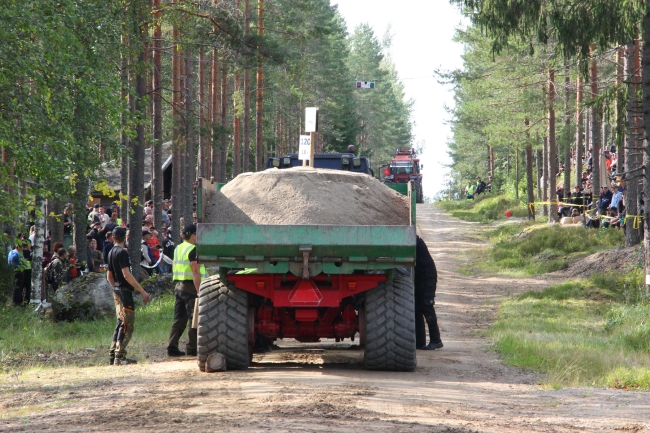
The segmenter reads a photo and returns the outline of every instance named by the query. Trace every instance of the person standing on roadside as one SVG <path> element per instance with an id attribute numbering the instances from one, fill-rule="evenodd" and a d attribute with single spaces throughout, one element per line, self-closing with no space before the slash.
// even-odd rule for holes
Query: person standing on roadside
<path id="1" fill-rule="evenodd" d="M 416 330 L 416 348 L 423 350 L 435 350 L 443 347 L 434 307 L 435 303 L 435 294 L 437 282 L 437 272 L 435 264 L 424 241 L 418 235 L 416 245 L 416 265 L 414 270 Z M 424 323 L 426 321 L 429 331 L 430 343 L 426 345 L 426 335 Z"/>
<path id="2" fill-rule="evenodd" d="M 195 304 L 200 289 L 201 275 L 196 253 L 196 225 L 190 224 L 183 229 L 182 234 L 184 241 L 174 249 L 173 278 L 176 284 L 175 289 L 175 302 L 173 323 L 170 332 L 167 350 L 169 356 L 173 357 L 186 355 L 197 356 L 197 330 L 191 327 Z M 179 340 L 189 323 L 188 342 L 185 353 L 178 348 Z"/>
<path id="3" fill-rule="evenodd" d="M 103 255 L 103 262 L 104 264 L 108 264 L 108 256 L 110 252 L 114 245 L 113 242 L 113 236 L 112 231 L 110 231 L 106 233 L 106 241 L 104 244 L 102 253 Z"/>
<path id="4" fill-rule="evenodd" d="M 133 334 L 135 315 L 135 308 L 133 298 L 134 289 L 140 293 L 145 304 L 149 301 L 149 294 L 142 288 L 133 275 L 129 255 L 125 247 L 126 232 L 124 228 L 119 227 L 114 230 L 113 235 L 115 243 L 108 256 L 107 280 L 113 289 L 117 320 L 109 353 L 109 365 L 133 364 L 138 362 L 134 359 L 126 359 L 126 348 Z"/>
<path id="5" fill-rule="evenodd" d="M 9 253 L 7 262 L 9 267 L 14 273 L 14 277 L 13 281 L 14 285 L 13 296 L 13 301 L 15 305 L 22 305 L 23 299 L 23 291 L 22 293 L 24 282 L 24 270 L 22 262 L 22 241 L 16 238 L 14 248 Z"/>

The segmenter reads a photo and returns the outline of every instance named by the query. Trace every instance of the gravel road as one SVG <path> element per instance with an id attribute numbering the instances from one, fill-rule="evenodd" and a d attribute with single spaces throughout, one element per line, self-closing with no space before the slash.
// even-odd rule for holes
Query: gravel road
<path id="1" fill-rule="evenodd" d="M 362 369 L 362 353 L 349 342 L 309 344 L 279 342 L 281 349 L 256 357 L 250 370 L 210 374 L 200 373 L 193 359 L 168 360 L 162 351 L 150 355 L 149 362 L 135 366 L 45 370 L 29 372 L 0 382 L 0 431 L 23 432 L 72 432 L 117 431 L 140 432 L 212 431 L 389 432 L 650 432 L 650 394 L 593 388 L 550 390 L 541 388 L 539 375 L 502 365 L 484 336 L 501 298 L 532 288 L 542 288 L 546 284 L 543 280 L 465 277 L 455 272 L 464 262 L 463 251 L 480 245 L 475 224 L 455 220 L 432 205 L 418 205 L 418 228 L 434 256 L 440 275 L 436 305 L 445 348 L 433 352 L 418 351 L 418 366 L 415 373 L 372 372 Z"/>

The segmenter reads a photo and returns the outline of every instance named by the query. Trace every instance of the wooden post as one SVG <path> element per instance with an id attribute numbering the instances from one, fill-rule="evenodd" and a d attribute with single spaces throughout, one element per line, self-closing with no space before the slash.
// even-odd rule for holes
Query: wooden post
<path id="1" fill-rule="evenodd" d="M 314 132 L 310 132 L 310 159 L 309 159 L 311 167 L 315 167 L 314 161 L 315 147 L 316 133 Z"/>
<path id="2" fill-rule="evenodd" d="M 255 157 L 256 165 L 255 170 L 259 171 L 263 170 L 265 157 L 263 146 L 263 95 L 264 73 L 262 57 L 258 48 L 258 55 L 256 91 L 256 153 Z M 264 34 L 264 0 L 258 0 L 258 36 L 261 38 Z"/>

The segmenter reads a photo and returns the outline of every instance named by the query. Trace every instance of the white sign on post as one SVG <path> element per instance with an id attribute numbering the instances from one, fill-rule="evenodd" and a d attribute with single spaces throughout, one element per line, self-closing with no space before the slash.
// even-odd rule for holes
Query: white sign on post
<path id="1" fill-rule="evenodd" d="M 307 107 L 305 110 L 305 132 L 318 132 L 318 113 L 319 107 Z"/>
<path id="2" fill-rule="evenodd" d="M 310 136 L 308 135 L 301 135 L 300 137 L 299 146 L 298 159 L 303 161 L 311 159 L 310 158 L 310 143 L 311 145 Z"/>

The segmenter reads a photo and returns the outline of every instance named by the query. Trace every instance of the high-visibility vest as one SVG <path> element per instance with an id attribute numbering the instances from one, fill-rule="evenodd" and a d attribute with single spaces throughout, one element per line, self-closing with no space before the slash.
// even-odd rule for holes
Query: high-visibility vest
<path id="1" fill-rule="evenodd" d="M 172 266 L 173 276 L 173 280 L 178 281 L 189 281 L 193 280 L 193 273 L 189 257 L 190 252 L 195 248 L 195 245 L 185 241 L 175 248 L 174 253 L 173 268 Z"/>
<path id="2" fill-rule="evenodd" d="M 205 267 L 202 263 L 200 266 L 201 281 L 202 281 L 209 277 L 209 276 Z"/>

